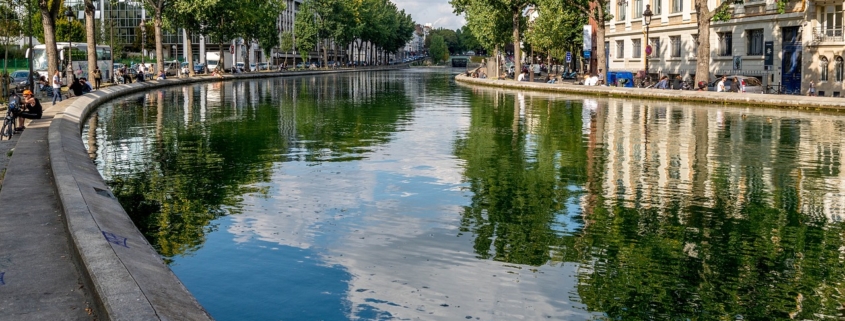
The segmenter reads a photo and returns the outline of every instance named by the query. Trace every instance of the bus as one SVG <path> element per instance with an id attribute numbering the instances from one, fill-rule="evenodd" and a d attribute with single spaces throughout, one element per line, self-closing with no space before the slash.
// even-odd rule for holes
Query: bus
<path id="1" fill-rule="evenodd" d="M 71 51 L 69 42 L 58 42 L 57 47 L 59 54 L 60 65 L 59 68 L 63 76 L 66 75 L 66 69 L 68 65 L 68 58 L 72 56 L 72 66 L 74 74 L 78 78 L 86 78 L 93 82 L 92 78 L 88 76 L 88 62 L 87 53 L 88 47 L 86 43 L 72 43 L 73 47 Z M 102 73 L 102 82 L 110 82 L 114 74 L 112 59 L 111 46 L 103 45 L 96 46 L 97 56 L 97 64 Z M 44 76 L 49 80 L 46 45 L 42 44 L 34 46 L 33 53 L 33 69 L 38 76 Z M 66 84 L 71 83 L 66 80 Z"/>

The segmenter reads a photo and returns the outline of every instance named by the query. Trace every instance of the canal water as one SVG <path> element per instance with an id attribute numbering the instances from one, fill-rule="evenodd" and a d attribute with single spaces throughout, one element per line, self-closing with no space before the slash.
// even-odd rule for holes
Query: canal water
<path id="1" fill-rule="evenodd" d="M 454 83 L 453 74 L 440 70 L 412 70 L 209 83 L 153 91 L 112 101 L 93 114 L 82 134 L 91 158 L 140 230 L 209 313 L 218 320 L 762 320 L 842 318 L 845 286 L 845 174 L 843 167 L 845 117 L 833 114 L 624 99 L 605 99 L 468 87 Z"/>

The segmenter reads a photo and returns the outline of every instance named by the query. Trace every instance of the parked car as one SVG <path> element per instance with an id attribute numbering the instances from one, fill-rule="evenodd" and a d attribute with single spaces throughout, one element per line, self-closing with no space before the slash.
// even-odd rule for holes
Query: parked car
<path id="1" fill-rule="evenodd" d="M 29 87 L 29 70 L 17 70 L 10 75 L 11 79 L 10 88 L 13 88 L 17 92 L 22 92 L 25 88 Z M 38 80 L 36 76 L 34 80 Z"/>
<path id="2" fill-rule="evenodd" d="M 258 63 L 257 66 L 257 70 L 269 70 L 270 67 L 269 67 L 268 63 L 264 62 L 262 63 Z"/>
<path id="3" fill-rule="evenodd" d="M 764 93 L 764 88 L 761 81 L 758 78 L 749 76 L 727 76 L 725 83 L 725 91 L 731 91 L 734 85 L 733 82 L 733 78 L 736 77 L 738 81 L 744 84 L 745 88 L 745 92 L 750 93 Z M 720 77 L 708 84 L 708 91 L 716 91 L 718 83 L 722 77 Z"/>
<path id="4" fill-rule="evenodd" d="M 194 73 L 197 74 L 204 74 L 206 69 L 204 64 L 195 64 L 194 67 Z"/>
<path id="5" fill-rule="evenodd" d="M 165 72 L 167 76 L 176 76 L 178 73 L 180 67 L 180 63 L 179 62 L 174 60 L 175 61 L 165 61 L 163 65 L 164 67 Z"/>

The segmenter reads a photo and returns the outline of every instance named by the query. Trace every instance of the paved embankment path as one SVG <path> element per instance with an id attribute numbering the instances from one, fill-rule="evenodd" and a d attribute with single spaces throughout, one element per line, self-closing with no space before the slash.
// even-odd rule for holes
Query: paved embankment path
<path id="1" fill-rule="evenodd" d="M 42 102 L 46 108 L 43 119 L 31 121 L 24 132 L 11 141 L 0 141 L 0 172 L 7 171 L 0 187 L 0 320 L 130 320 L 206 321 L 213 320 L 172 272 L 139 231 L 106 185 L 84 148 L 81 135 L 82 121 L 102 103 L 132 93 L 149 91 L 155 88 L 249 78 L 294 77 L 347 72 L 389 70 L 403 67 L 393 66 L 350 70 L 250 73 L 217 77 L 198 77 L 152 81 L 109 87 L 54 105 Z M 13 147 L 11 158 L 6 157 Z"/>
<path id="2" fill-rule="evenodd" d="M 52 178 L 47 138 L 49 125 L 57 111 L 63 111 L 74 99 L 68 99 L 52 108 L 49 103 L 44 104 L 45 111 L 42 119 L 31 122 L 21 134 L 13 136 L 13 140 L 0 142 L 0 150 L 8 161 L 0 195 L 0 320 L 97 320 L 90 290 L 85 284 L 80 267 L 75 264 L 63 214 Z M 6 158 L 13 146 L 14 150 L 11 159 Z"/>
<path id="3" fill-rule="evenodd" d="M 651 89 L 576 85 L 570 82 L 551 84 L 539 82 L 519 82 L 510 80 L 483 79 L 467 77 L 462 74 L 455 77 L 457 82 L 466 84 L 523 90 L 554 92 L 560 93 L 621 98 L 627 98 L 661 100 L 695 102 L 724 105 L 733 105 L 760 106 L 795 109 L 845 111 L 845 98 L 833 97 L 813 97 L 790 95 L 758 94 L 746 93 L 722 93 L 703 91 L 665 90 Z"/>

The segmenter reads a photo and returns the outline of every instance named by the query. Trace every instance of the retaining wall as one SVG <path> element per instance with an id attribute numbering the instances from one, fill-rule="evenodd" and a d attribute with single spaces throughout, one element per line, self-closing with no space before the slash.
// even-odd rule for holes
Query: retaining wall
<path id="1" fill-rule="evenodd" d="M 652 89 L 577 85 L 569 83 L 550 84 L 533 82 L 519 82 L 511 80 L 482 79 L 469 77 L 462 74 L 455 77 L 458 83 L 504 88 L 551 92 L 595 96 L 619 98 L 633 98 L 674 101 L 697 102 L 726 105 L 739 105 L 760 106 L 795 109 L 845 111 L 845 98 L 835 97 L 815 97 L 787 95 L 740 93 L 721 93 L 705 91 L 665 90 Z"/>

